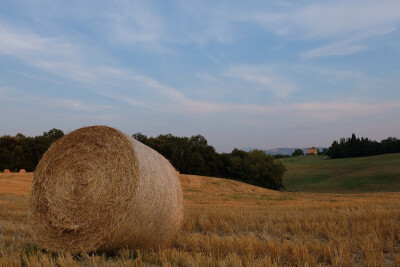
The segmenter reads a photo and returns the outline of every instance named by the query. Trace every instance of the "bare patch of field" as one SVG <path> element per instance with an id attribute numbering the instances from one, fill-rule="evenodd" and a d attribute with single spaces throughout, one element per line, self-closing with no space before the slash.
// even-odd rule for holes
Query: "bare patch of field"
<path id="1" fill-rule="evenodd" d="M 329 266 L 400 266 L 400 193 L 329 194 L 277 192 L 230 180 L 186 175 L 180 176 L 184 193 L 185 205 L 185 217 L 182 231 L 169 248 L 158 251 L 136 251 L 124 249 L 118 251 L 113 255 L 96 254 L 72 255 L 56 255 L 44 252 L 36 246 L 30 234 L 26 215 L 27 199 L 32 177 L 32 173 L 20 174 L 0 174 L 0 266 L 69 266 L 73 265 L 122 266 L 150 265 L 181 266 L 241 266 L 245 265 L 272 266 Z"/>
<path id="2" fill-rule="evenodd" d="M 31 187 L 32 181 L 32 173 L 0 173 L 0 194 L 11 194 L 21 196 L 27 196 L 29 193 Z"/>

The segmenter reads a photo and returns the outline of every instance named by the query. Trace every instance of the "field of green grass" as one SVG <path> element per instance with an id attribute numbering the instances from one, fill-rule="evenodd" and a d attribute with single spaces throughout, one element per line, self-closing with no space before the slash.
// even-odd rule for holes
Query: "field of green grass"
<path id="1" fill-rule="evenodd" d="M 327 159 L 322 156 L 302 156 L 284 159 L 281 161 L 286 165 L 287 169 L 283 182 L 287 191 L 321 192 L 342 193 L 371 192 L 396 192 L 400 191 L 400 153 L 389 154 L 367 157 L 336 159 Z"/>

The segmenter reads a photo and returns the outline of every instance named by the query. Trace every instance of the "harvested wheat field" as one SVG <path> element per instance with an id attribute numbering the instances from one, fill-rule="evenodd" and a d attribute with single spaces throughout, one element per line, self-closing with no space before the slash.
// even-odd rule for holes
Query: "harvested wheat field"
<path id="1" fill-rule="evenodd" d="M 121 249 L 109 254 L 99 253 L 73 255 L 69 254 L 53 254 L 43 251 L 37 247 L 30 232 L 27 219 L 28 196 L 33 174 L 0 173 L 0 266 L 71 266 L 75 265 L 98 266 L 280 266 L 400 266 L 400 193 L 329 194 L 276 192 L 230 180 L 186 175 L 180 175 L 184 196 L 185 214 L 182 230 L 170 247 L 158 251 Z"/>

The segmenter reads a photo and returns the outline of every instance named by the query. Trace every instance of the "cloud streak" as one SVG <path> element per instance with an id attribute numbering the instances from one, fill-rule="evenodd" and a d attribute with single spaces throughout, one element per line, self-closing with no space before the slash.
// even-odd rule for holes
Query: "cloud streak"
<path id="1" fill-rule="evenodd" d="M 276 73 L 271 67 L 261 66 L 234 66 L 227 71 L 222 75 L 242 80 L 256 86 L 259 90 L 263 90 L 268 91 L 272 93 L 276 96 L 280 98 L 284 98 L 296 91 L 299 90 L 298 86 L 282 77 L 282 76 Z"/>
<path id="2" fill-rule="evenodd" d="M 341 119 L 350 118 L 365 117 L 380 114 L 391 111 L 393 111 L 400 108 L 400 103 L 396 102 L 376 103 L 370 103 L 348 102 L 345 101 L 341 102 L 336 101 L 332 102 L 313 102 L 299 103 L 295 104 L 290 107 L 293 111 L 298 112 L 310 118 L 311 117 L 321 120 L 329 120 L 333 121 Z"/>
<path id="3" fill-rule="evenodd" d="M 102 105 L 91 105 L 87 103 L 85 103 L 79 100 L 69 99 L 48 99 L 44 101 L 42 101 L 43 105 L 52 107 L 57 108 L 68 109 L 78 111 L 100 111 L 113 109 L 113 107 L 112 106 Z"/>
<path id="4" fill-rule="evenodd" d="M 307 58 L 329 57 L 330 56 L 340 56 L 358 53 L 369 50 L 371 49 L 363 45 L 358 44 L 354 44 L 350 42 L 337 42 L 339 43 L 335 43 L 313 49 L 306 52 L 302 53 L 302 57 Z"/>
<path id="5" fill-rule="evenodd" d="M 245 20 L 252 21 L 261 25 L 269 31 L 281 36 L 286 36 L 292 38 L 310 40 L 323 40 L 331 43 L 310 50 L 303 53 L 303 56 L 310 58 L 332 56 L 347 55 L 362 52 L 373 48 L 366 42 L 372 38 L 374 38 L 391 33 L 400 27 L 400 2 L 395 0 L 378 1 L 357 1 L 329 1 L 309 3 L 305 6 L 293 7 L 280 12 L 270 13 L 254 13 L 247 16 Z"/>

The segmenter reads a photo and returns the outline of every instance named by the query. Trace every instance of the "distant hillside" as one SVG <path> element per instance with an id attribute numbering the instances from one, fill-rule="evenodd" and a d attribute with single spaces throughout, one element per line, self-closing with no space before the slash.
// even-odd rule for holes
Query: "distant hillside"
<path id="1" fill-rule="evenodd" d="M 400 153 L 395 154 L 389 154 L 367 157 L 350 158 L 340 159 L 326 159 L 322 156 L 304 156 L 281 159 L 287 168 L 283 181 L 286 190 L 291 191 L 320 192 L 345 193 L 362 192 L 373 192 L 400 191 Z"/>
<path id="2" fill-rule="evenodd" d="M 270 149 L 264 150 L 267 154 L 276 155 L 280 154 L 283 155 L 291 155 L 297 148 L 276 148 L 274 149 Z M 254 149 L 256 148 L 249 147 L 241 149 L 247 152 Z M 308 147 L 306 148 L 299 148 L 302 149 L 305 154 Z M 323 151 L 321 150 L 325 148 L 323 147 L 315 147 L 321 151 Z"/>
<path id="3" fill-rule="evenodd" d="M 284 155 L 291 155 L 297 148 L 277 148 L 273 149 L 266 150 L 264 151 L 268 154 L 275 155 L 279 154 Z M 304 153 L 306 152 L 306 148 L 299 148 L 302 149 Z"/>

